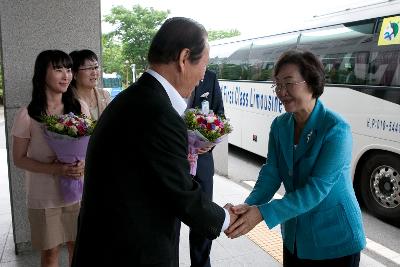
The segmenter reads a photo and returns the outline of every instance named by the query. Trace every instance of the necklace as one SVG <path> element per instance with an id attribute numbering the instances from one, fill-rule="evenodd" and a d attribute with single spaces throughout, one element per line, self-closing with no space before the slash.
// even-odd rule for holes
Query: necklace
<path id="1" fill-rule="evenodd" d="M 81 93 L 81 92 L 86 89 L 78 90 L 77 91 L 78 98 L 84 101 L 87 104 L 90 111 L 96 110 L 95 113 L 97 110 L 97 115 L 99 115 L 99 110 L 98 97 L 96 92 L 94 91 L 97 89 L 93 88 L 91 90 L 90 88 L 89 96 L 86 95 Z"/>
<path id="2" fill-rule="evenodd" d="M 89 94 L 89 96 L 85 96 L 81 95 L 80 98 L 86 102 L 91 109 L 96 107 L 97 106 L 96 95 L 93 91 L 95 89 L 92 89 Z M 94 93 L 94 97 L 93 95 Z"/>
<path id="3" fill-rule="evenodd" d="M 96 105 L 97 110 L 97 114 L 91 114 L 92 118 L 97 120 L 100 115 L 99 107 L 99 103 L 97 94 L 94 90 L 97 90 L 94 88 L 93 91 Z"/>
<path id="4" fill-rule="evenodd" d="M 93 88 L 90 92 L 89 97 L 83 96 L 81 93 L 80 95 L 78 90 L 78 95 L 80 99 L 84 101 L 88 106 L 90 114 L 93 119 L 97 119 L 98 118 L 100 114 L 99 107 L 99 103 L 97 93 L 94 91 L 97 89 Z"/>

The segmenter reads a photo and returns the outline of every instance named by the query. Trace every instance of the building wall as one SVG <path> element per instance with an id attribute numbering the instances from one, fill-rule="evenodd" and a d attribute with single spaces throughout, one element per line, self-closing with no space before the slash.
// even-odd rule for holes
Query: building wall
<path id="1" fill-rule="evenodd" d="M 51 49 L 59 49 L 68 53 L 73 50 L 87 48 L 93 50 L 100 56 L 101 46 L 101 27 L 100 0 L 56 0 L 11 0 L 0 0 L 0 39 L 4 79 L 4 99 L 6 134 L 8 153 L 8 158 L 10 193 L 12 209 L 14 239 L 16 244 L 17 252 L 30 248 L 30 232 L 25 201 L 24 176 L 23 172 L 15 168 L 11 157 L 12 141 L 10 134 L 14 115 L 19 108 L 28 104 L 31 97 L 31 82 L 35 58 L 42 50 Z"/>

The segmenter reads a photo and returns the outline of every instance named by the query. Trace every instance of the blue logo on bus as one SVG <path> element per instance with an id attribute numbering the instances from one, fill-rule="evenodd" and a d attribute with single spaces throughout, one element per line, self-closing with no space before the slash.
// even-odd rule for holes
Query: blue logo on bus
<path id="1" fill-rule="evenodd" d="M 399 29 L 399 23 L 396 23 L 390 22 L 386 28 L 385 27 L 384 34 L 384 39 L 388 40 L 389 41 L 393 40 L 398 35 Z"/>

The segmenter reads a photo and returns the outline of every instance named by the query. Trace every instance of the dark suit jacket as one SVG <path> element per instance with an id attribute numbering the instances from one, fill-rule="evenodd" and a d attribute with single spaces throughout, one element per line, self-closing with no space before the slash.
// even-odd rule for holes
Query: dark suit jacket
<path id="1" fill-rule="evenodd" d="M 164 266 L 173 266 L 172 262 L 176 262 L 175 252 L 175 224 L 178 219 L 210 239 L 216 238 L 220 233 L 225 216 L 222 208 L 206 199 L 201 192 L 199 185 L 190 178 L 187 156 L 187 128 L 179 114 L 174 110 L 167 94 L 159 82 L 148 73 L 144 73 L 138 82 L 121 92 L 110 104 L 103 113 L 90 140 L 86 159 L 84 192 L 80 214 L 73 266 L 139 266 L 145 264 L 160 264 Z"/>
<path id="2" fill-rule="evenodd" d="M 204 77 L 203 81 L 198 85 L 194 91 L 194 95 L 192 103 L 188 103 L 188 107 L 193 108 L 197 107 L 201 109 L 201 102 L 205 99 L 209 101 L 210 109 L 216 114 L 220 115 L 224 114 L 224 108 L 222 98 L 222 93 L 215 73 L 211 71 L 207 70 Z M 212 195 L 212 187 L 214 171 L 214 165 L 212 151 L 199 155 L 197 164 L 196 179 L 202 186 L 204 191 L 211 197 Z M 200 96 L 208 92 L 207 98 Z"/>

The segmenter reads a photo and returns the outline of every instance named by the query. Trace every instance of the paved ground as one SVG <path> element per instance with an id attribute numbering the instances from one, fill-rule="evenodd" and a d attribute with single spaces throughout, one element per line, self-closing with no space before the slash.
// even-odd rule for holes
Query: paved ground
<path id="1" fill-rule="evenodd" d="M 1 254 L 0 263 L 0 267 L 22 266 L 27 267 L 40 266 L 39 255 L 37 252 L 29 252 L 16 256 L 14 250 L 14 244 L 11 223 L 11 212 L 9 200 L 7 173 L 4 162 L 6 162 L 6 150 L 1 148 L 0 153 L 1 170 L 0 175 L 0 248 Z M 233 240 L 228 239 L 222 234 L 213 244 L 211 256 L 213 266 L 282 266 L 276 260 L 248 238 L 243 237 Z M 216 192 L 224 191 L 216 197 L 216 202 L 223 203 L 230 201 L 238 203 L 243 200 L 248 191 L 228 180 L 220 176 L 216 176 L 215 187 Z M 180 260 L 180 266 L 190 266 L 188 239 L 188 228 L 183 225 L 181 233 Z M 61 260 L 61 266 L 67 266 L 67 258 L 65 249 L 63 249 Z"/>

